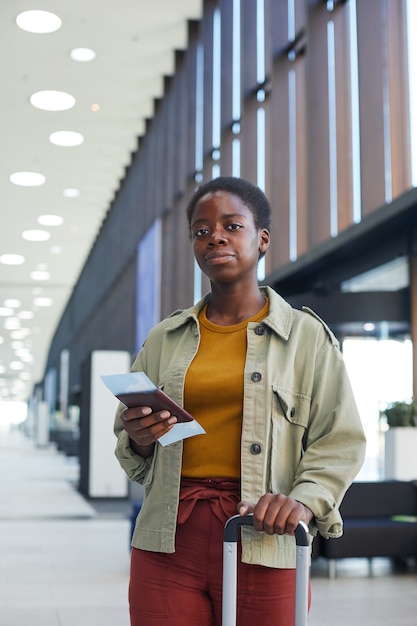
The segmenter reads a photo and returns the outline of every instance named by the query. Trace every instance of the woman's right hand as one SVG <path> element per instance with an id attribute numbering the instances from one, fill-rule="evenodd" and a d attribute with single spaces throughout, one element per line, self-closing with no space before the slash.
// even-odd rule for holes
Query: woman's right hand
<path id="1" fill-rule="evenodd" d="M 127 432 L 131 441 L 131 448 L 140 455 L 146 458 L 152 455 L 156 440 L 170 430 L 178 420 L 169 411 L 164 410 L 153 413 L 150 407 L 143 406 L 141 407 L 127 408 L 122 411 L 120 415 L 125 431 Z"/>

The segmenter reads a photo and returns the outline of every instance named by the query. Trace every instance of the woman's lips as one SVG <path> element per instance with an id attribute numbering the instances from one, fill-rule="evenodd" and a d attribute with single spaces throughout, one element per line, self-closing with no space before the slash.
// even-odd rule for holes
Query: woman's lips
<path id="1" fill-rule="evenodd" d="M 234 258 L 234 254 L 233 253 L 225 252 L 219 252 L 215 253 L 212 253 L 208 254 L 205 258 L 205 262 L 211 265 L 214 265 L 226 263 L 230 261 L 230 260 Z"/>

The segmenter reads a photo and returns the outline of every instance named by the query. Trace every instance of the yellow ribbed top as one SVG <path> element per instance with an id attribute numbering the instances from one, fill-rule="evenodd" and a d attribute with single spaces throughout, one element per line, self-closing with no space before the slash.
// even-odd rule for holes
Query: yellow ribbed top
<path id="1" fill-rule="evenodd" d="M 244 373 L 247 345 L 246 330 L 249 322 L 259 322 L 268 315 L 269 304 L 268 299 L 263 308 L 253 316 L 239 324 L 228 326 L 220 326 L 208 321 L 206 313 L 207 306 L 202 309 L 199 315 L 201 338 L 198 352 L 190 365 L 185 379 L 184 398 L 184 406 L 206 430 L 206 434 L 184 440 L 182 475 L 191 478 L 206 478 L 217 477 L 240 478 L 240 449 L 243 407 Z"/>

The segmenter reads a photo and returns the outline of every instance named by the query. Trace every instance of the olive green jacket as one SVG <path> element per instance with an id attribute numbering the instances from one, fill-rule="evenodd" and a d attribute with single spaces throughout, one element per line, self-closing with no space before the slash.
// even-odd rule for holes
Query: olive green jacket
<path id="1" fill-rule="evenodd" d="M 244 403 L 241 448 L 241 498 L 254 504 L 266 492 L 283 493 L 301 502 L 311 509 L 315 517 L 310 529 L 312 536 L 318 532 L 325 537 L 340 537 L 343 527 L 338 507 L 345 492 L 364 462 L 365 438 L 337 340 L 323 322 L 309 309 L 295 310 L 270 287 L 262 287 L 269 300 L 269 315 L 260 323 L 249 323 L 247 331 L 247 353 L 244 374 Z M 153 456 L 147 459 L 138 456 L 131 448 L 120 418 L 121 404 L 116 415 L 117 458 L 130 479 L 144 485 L 145 496 L 132 541 L 132 546 L 152 551 L 175 552 L 175 535 L 182 461 L 182 441 L 163 447 L 157 444 Z M 182 405 L 184 380 L 187 369 L 198 349 L 199 335 L 198 313 L 209 295 L 192 308 L 174 313 L 152 329 L 132 367 L 132 371 L 145 371 L 151 380 Z M 257 533 L 253 528 L 245 527 L 242 531 L 242 561 L 280 568 L 295 567 L 295 543 L 293 537 Z"/>

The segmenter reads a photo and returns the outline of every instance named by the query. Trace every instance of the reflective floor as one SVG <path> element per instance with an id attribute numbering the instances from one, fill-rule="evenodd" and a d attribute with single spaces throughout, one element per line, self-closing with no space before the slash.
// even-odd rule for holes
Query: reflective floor
<path id="1" fill-rule="evenodd" d="M 76 490 L 79 469 L 76 461 L 57 452 L 54 447 L 38 448 L 17 430 L 0 433 L 0 626 L 128 626 L 127 593 L 129 560 L 130 502 L 87 502 Z M 417 574 L 414 562 L 404 572 L 393 572 L 388 561 L 375 558 L 370 569 L 367 560 L 345 560 L 337 563 L 337 578 L 331 581 L 327 577 L 327 563 L 315 562 L 312 572 L 313 601 L 309 622 L 309 626 L 373 626 L 417 626 Z"/>

